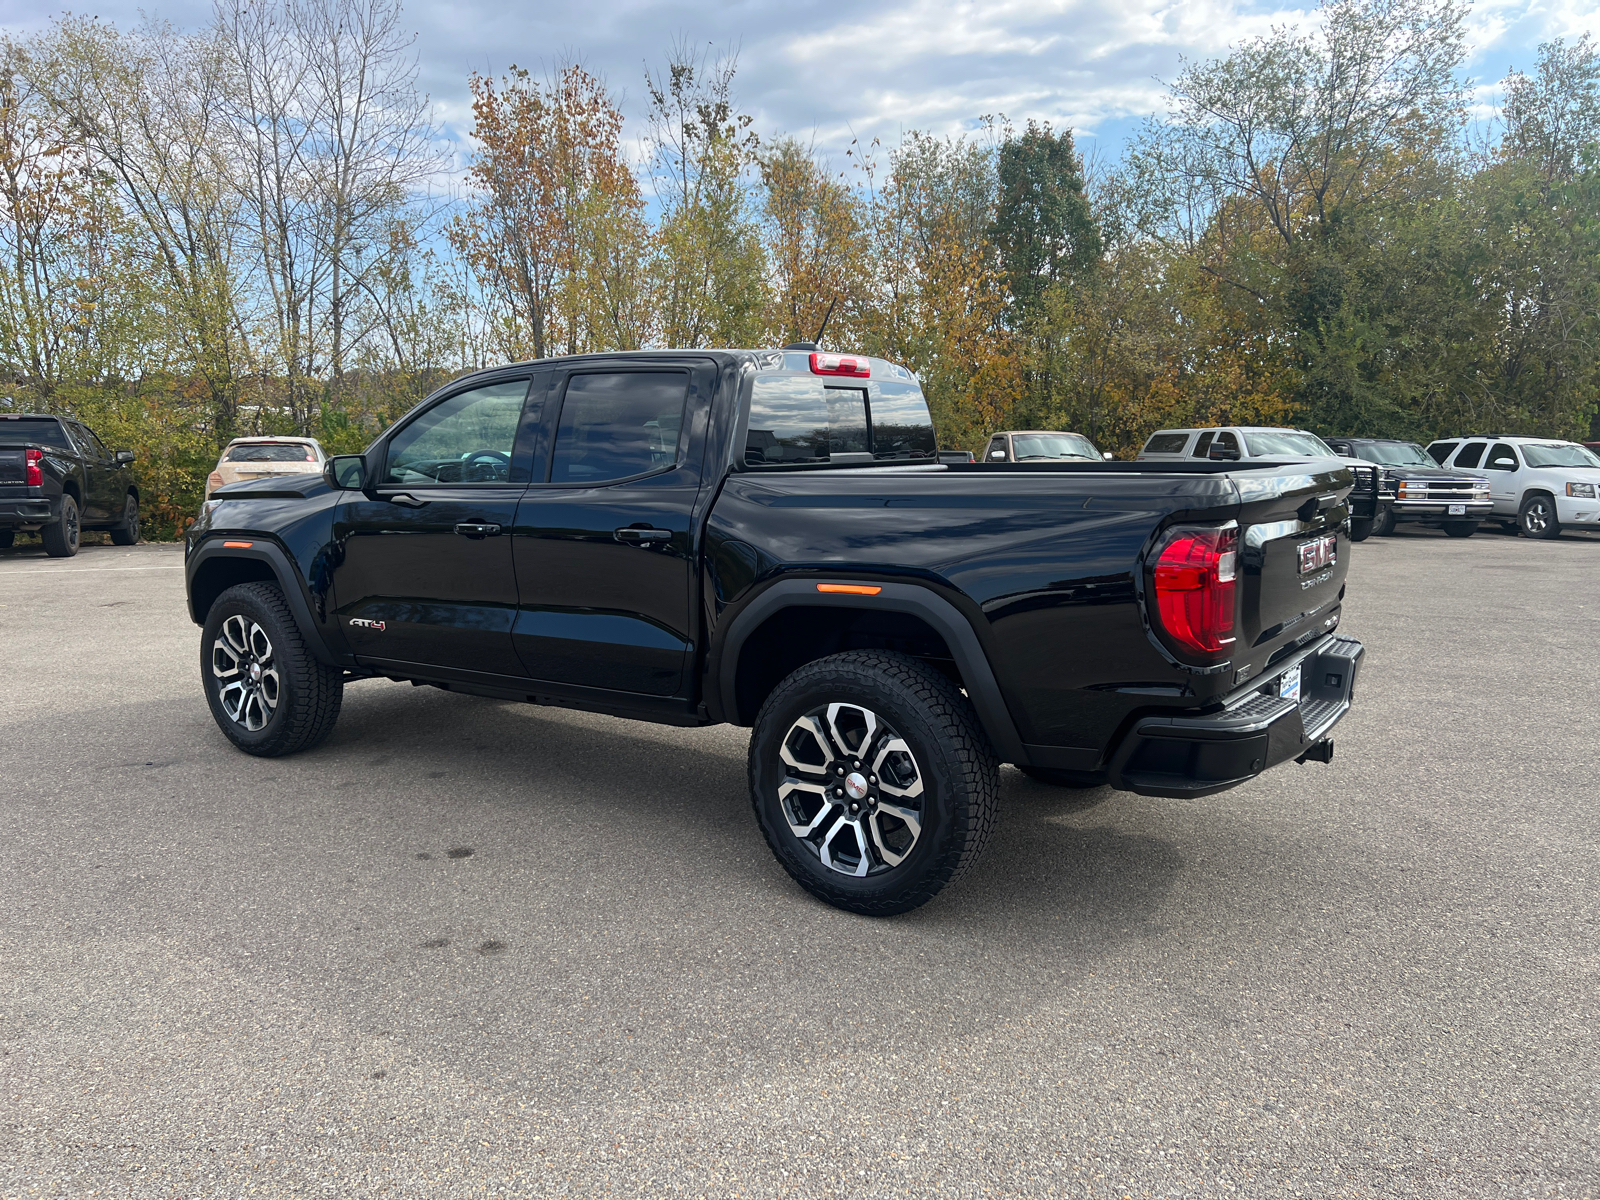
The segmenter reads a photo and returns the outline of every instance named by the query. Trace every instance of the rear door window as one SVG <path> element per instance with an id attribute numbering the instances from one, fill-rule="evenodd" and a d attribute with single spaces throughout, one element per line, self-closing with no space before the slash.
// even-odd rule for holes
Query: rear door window
<path id="1" fill-rule="evenodd" d="M 1454 465 L 1463 468 L 1476 468 L 1481 460 L 1487 443 L 1483 442 L 1470 442 L 1462 449 Z"/>
<path id="2" fill-rule="evenodd" d="M 635 371 L 574 374 L 568 379 L 552 456 L 551 482 L 578 485 L 602 484 L 667 469 L 677 464 L 690 376 L 685 371 Z M 861 438 L 865 442 L 865 421 L 863 412 Z"/>

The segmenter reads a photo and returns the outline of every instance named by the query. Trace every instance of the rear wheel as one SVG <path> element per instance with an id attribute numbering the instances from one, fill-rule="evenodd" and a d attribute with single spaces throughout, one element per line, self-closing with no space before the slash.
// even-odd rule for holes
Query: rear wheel
<path id="1" fill-rule="evenodd" d="M 1366 540 L 1372 534 L 1374 527 L 1374 519 L 1352 519 L 1350 537 L 1352 542 L 1358 542 Z"/>
<path id="2" fill-rule="evenodd" d="M 0 549 L 9 548 L 14 544 L 15 536 L 15 530 L 11 529 L 0 529 Z"/>
<path id="3" fill-rule="evenodd" d="M 1443 528 L 1447 535 L 1454 538 L 1465 538 L 1470 537 L 1478 530 L 1479 522 L 1469 520 L 1465 521 L 1448 521 L 1443 524 Z"/>
<path id="4" fill-rule="evenodd" d="M 1519 512 L 1519 523 L 1522 533 L 1529 538 L 1548 540 L 1560 537 L 1561 530 L 1553 497 L 1545 493 L 1535 492 L 1525 498 Z"/>
<path id="5" fill-rule="evenodd" d="M 1380 536 L 1391 536 L 1396 530 L 1396 520 L 1393 510 L 1385 508 L 1379 511 L 1373 523 L 1373 532 Z"/>
<path id="6" fill-rule="evenodd" d="M 814 896 L 842 909 L 869 915 L 890 915 L 915 909 L 967 872 L 977 860 L 996 822 L 999 766 L 968 699 L 939 671 L 909 656 L 881 651 L 854 651 L 818 660 L 796 670 L 766 699 L 751 736 L 749 773 L 753 807 L 768 845 L 793 879 Z"/>
<path id="7" fill-rule="evenodd" d="M 236 747 L 255 756 L 276 757 L 308 750 L 326 739 L 337 719 L 342 702 L 343 672 L 317 661 L 300 634 L 281 591 L 275 585 L 257 582 L 232 586 L 217 599 L 207 616 L 202 635 L 201 664 L 203 682 L 214 720 Z"/>
<path id="8" fill-rule="evenodd" d="M 57 520 L 41 528 L 41 536 L 47 555 L 54 557 L 72 557 L 78 552 L 81 532 L 81 523 L 77 501 L 69 494 L 62 496 L 60 513 Z"/>
<path id="9" fill-rule="evenodd" d="M 140 526 L 139 508 L 137 498 L 130 493 L 125 500 L 122 522 L 109 532 L 114 544 L 127 546 L 136 544 L 139 540 Z"/>

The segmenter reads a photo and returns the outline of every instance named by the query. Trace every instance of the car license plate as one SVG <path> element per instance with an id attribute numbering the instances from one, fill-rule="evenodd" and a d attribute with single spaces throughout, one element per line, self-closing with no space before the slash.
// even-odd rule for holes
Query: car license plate
<path id="1" fill-rule="evenodd" d="M 1300 574 L 1306 574 L 1333 565 L 1336 560 L 1336 539 L 1334 535 L 1327 535 L 1302 544 L 1298 548 Z"/>
<path id="2" fill-rule="evenodd" d="M 1448 507 L 1448 515 L 1455 516 L 1465 515 L 1466 511 L 1466 504 L 1450 504 Z"/>
<path id="3" fill-rule="evenodd" d="M 1298 702 L 1301 692 L 1301 685 L 1302 671 L 1301 666 L 1297 665 L 1282 676 L 1279 682 L 1279 697 L 1292 699 Z"/>

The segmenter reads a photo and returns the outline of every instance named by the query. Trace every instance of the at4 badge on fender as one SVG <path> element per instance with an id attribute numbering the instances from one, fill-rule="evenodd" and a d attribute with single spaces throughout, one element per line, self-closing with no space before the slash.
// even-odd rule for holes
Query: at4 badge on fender
<path id="1" fill-rule="evenodd" d="M 371 629 L 382 633 L 386 628 L 385 622 L 381 621 L 361 618 L 349 618 L 349 624 L 354 627 Z"/>

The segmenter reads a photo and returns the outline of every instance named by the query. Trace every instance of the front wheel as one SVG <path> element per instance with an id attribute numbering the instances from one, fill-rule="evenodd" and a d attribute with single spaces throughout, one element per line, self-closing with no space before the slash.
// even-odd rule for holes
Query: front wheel
<path id="1" fill-rule="evenodd" d="M 1366 540 L 1372 534 L 1374 527 L 1374 519 L 1352 519 L 1351 524 L 1350 541 L 1359 542 Z"/>
<path id="2" fill-rule="evenodd" d="M 1561 529 L 1553 498 L 1546 493 L 1533 493 L 1524 500 L 1519 512 L 1519 525 L 1522 533 L 1529 538 L 1548 540 L 1560 537 Z"/>
<path id="3" fill-rule="evenodd" d="M 41 536 L 47 555 L 54 557 L 74 557 L 80 548 L 81 524 L 77 501 L 69 494 L 64 494 L 61 499 L 61 507 L 58 519 L 41 528 Z"/>
<path id="4" fill-rule="evenodd" d="M 1480 522 L 1469 520 L 1464 521 L 1448 521 L 1443 524 L 1443 529 L 1450 538 L 1464 538 L 1471 537 L 1477 530 Z"/>
<path id="5" fill-rule="evenodd" d="M 216 723 L 237 748 L 255 756 L 278 757 L 310 749 L 324 740 L 334 727 L 342 702 L 343 672 L 316 660 L 299 631 L 282 593 L 275 585 L 257 582 L 237 585 L 223 592 L 210 609 L 202 632 L 201 671 L 209 705 Z"/>
<path id="6" fill-rule="evenodd" d="M 140 531 L 140 518 L 137 498 L 130 493 L 125 500 L 122 522 L 110 531 L 111 539 L 115 545 L 130 546 L 138 543 Z"/>
<path id="7" fill-rule="evenodd" d="M 750 793 L 758 822 L 777 859 L 800 886 L 835 907 L 867 915 L 893 915 L 919 907 L 972 868 L 995 826 L 999 781 L 996 757 L 969 701 L 943 674 L 917 659 L 891 652 L 854 650 L 803 665 L 780 683 L 763 705 L 752 733 L 749 758 Z"/>
<path id="8" fill-rule="evenodd" d="M 1373 532 L 1379 536 L 1391 536 L 1395 531 L 1397 523 L 1393 509 L 1383 508 L 1378 513 L 1373 523 Z"/>

